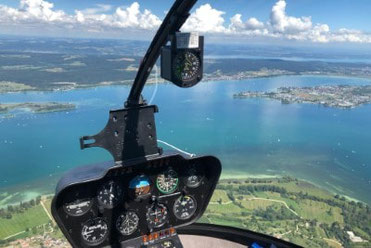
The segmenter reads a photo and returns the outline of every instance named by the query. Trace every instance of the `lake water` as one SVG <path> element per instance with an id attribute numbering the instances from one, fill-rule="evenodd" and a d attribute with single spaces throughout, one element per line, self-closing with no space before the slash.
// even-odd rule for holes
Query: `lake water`
<path id="1" fill-rule="evenodd" d="M 282 105 L 279 101 L 264 99 L 233 99 L 233 94 L 244 90 L 272 90 L 282 86 L 311 86 L 325 84 L 348 84 L 352 85 L 371 84 L 371 80 L 354 78 L 307 76 L 283 76 L 279 77 L 234 81 L 223 81 L 202 83 L 191 89 L 181 89 L 169 84 L 154 86 L 146 86 L 144 94 L 146 99 L 151 99 L 154 92 L 154 103 L 159 106 L 160 112 L 156 115 L 158 138 L 192 153 L 215 155 L 222 160 L 224 174 L 242 173 L 248 176 L 259 175 L 289 175 L 308 180 L 334 191 L 371 203 L 371 196 L 369 192 L 371 188 L 371 105 L 366 105 L 350 110 L 333 109 L 309 104 L 298 104 Z M 77 166 L 111 159 L 109 153 L 97 148 L 79 150 L 79 136 L 97 134 L 106 124 L 109 110 L 121 107 L 129 92 L 129 88 L 124 86 L 110 86 L 61 92 L 31 92 L 0 95 L 0 102 L 56 101 L 76 103 L 77 107 L 74 111 L 43 114 L 34 114 L 20 111 L 16 112 L 14 118 L 0 118 L 0 193 L 13 189 L 30 191 L 43 189 L 51 192 L 62 172 Z"/>

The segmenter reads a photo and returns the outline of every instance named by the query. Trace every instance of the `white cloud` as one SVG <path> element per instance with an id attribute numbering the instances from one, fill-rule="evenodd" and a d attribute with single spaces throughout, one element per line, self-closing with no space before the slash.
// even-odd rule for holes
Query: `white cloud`
<path id="1" fill-rule="evenodd" d="M 136 28 L 149 29 L 153 29 L 157 27 L 161 24 L 161 20 L 147 9 L 143 11 L 145 12 L 140 12 L 140 7 L 139 3 L 135 2 L 132 5 L 124 9 L 120 7 L 116 9 L 115 13 L 111 16 L 107 18 L 108 22 L 104 23 L 107 25 L 111 25 L 115 27 L 126 28 Z"/>
<path id="2" fill-rule="evenodd" d="M 111 10 L 112 8 L 112 6 L 107 4 L 96 4 L 96 7 L 92 8 L 89 8 L 79 11 L 80 12 L 87 15 L 92 15 L 97 14 L 104 13 Z"/>
<path id="3" fill-rule="evenodd" d="M 225 12 L 214 8 L 209 4 L 202 5 L 195 10 L 184 25 L 182 30 L 187 31 L 198 31 L 202 33 L 214 33 L 221 38 L 225 35 L 234 35 L 240 38 L 253 38 L 257 37 L 275 39 L 283 39 L 316 42 L 342 42 L 371 43 L 371 34 L 366 33 L 356 30 L 343 29 L 335 30 L 331 30 L 327 24 L 313 23 L 311 16 L 299 17 L 291 16 L 286 13 L 286 8 L 287 4 L 285 0 L 278 0 L 273 6 L 271 12 L 267 14 L 268 19 L 265 21 L 259 20 L 255 17 L 251 17 L 244 19 L 242 15 L 237 12 L 227 23 L 224 17 Z M 158 28 L 161 23 L 160 18 L 147 9 L 141 10 L 139 3 L 133 2 L 130 6 L 113 8 L 111 5 L 103 4 L 96 4 L 91 8 L 79 10 L 75 10 L 74 14 L 68 14 L 61 10 L 55 10 L 53 3 L 43 0 L 20 0 L 20 4 L 18 8 L 14 8 L 0 4 L 0 26 L 8 28 L 16 26 L 22 28 L 29 27 L 43 29 L 48 27 L 52 30 L 57 27 L 61 30 L 65 29 L 69 32 L 90 32 L 103 33 L 113 31 L 117 33 L 130 29 L 135 31 L 146 30 L 153 32 Z"/>
<path id="4" fill-rule="evenodd" d="M 230 20 L 231 23 L 229 27 L 230 30 L 238 33 L 239 32 L 246 30 L 261 30 L 265 28 L 265 26 L 263 22 L 261 22 L 255 18 L 254 17 L 250 18 L 245 22 L 242 21 L 242 15 L 240 14 L 235 14 Z"/>
<path id="5" fill-rule="evenodd" d="M 251 30 L 262 29 L 264 28 L 264 24 L 256 19 L 257 18 L 249 18 L 245 24 L 245 28 Z"/>
<path id="6" fill-rule="evenodd" d="M 75 10 L 75 15 L 69 15 L 61 10 L 54 10 L 54 5 L 48 1 L 40 0 L 20 0 L 20 8 L 12 8 L 4 5 L 0 5 L 0 19 L 2 24 L 14 24 L 21 23 L 25 26 L 30 25 L 34 26 L 36 24 L 42 25 L 46 24 L 50 25 L 59 24 L 66 24 L 68 28 L 88 28 L 85 30 L 103 31 L 105 27 L 121 28 L 144 29 L 152 30 L 158 27 L 161 23 L 160 19 L 148 10 L 140 11 L 140 6 L 136 1 L 126 8 L 122 7 L 119 7 L 111 14 L 106 13 L 111 10 L 112 6 L 108 5 L 98 4 L 95 8 L 91 8 L 82 10 Z"/>
<path id="7" fill-rule="evenodd" d="M 54 4 L 46 1 L 40 0 L 21 0 L 20 3 L 20 11 L 18 11 L 18 15 L 23 17 L 24 19 L 31 18 L 38 19 L 46 21 L 63 21 L 63 18 L 67 16 L 65 14 L 64 12 L 60 10 L 56 11 L 52 10 L 54 6 Z"/>
<path id="8" fill-rule="evenodd" d="M 279 0 L 273 7 L 271 12 L 270 19 L 270 23 L 272 28 L 274 32 L 287 33 L 296 33 L 306 31 L 311 29 L 312 28 L 312 24 L 311 17 L 303 17 L 299 18 L 288 16 L 286 14 L 286 4 L 285 0 Z"/>
<path id="9" fill-rule="evenodd" d="M 217 33 L 226 32 L 226 28 L 224 26 L 225 19 L 224 21 L 223 15 L 226 13 L 212 8 L 210 4 L 204 4 L 197 9 L 191 15 L 184 25 L 183 30 L 189 31 L 189 30 L 202 32 L 209 33 Z"/>
<path id="10" fill-rule="evenodd" d="M 19 9 L 8 7 L 0 4 L 0 19 L 4 22 L 8 23 L 21 22 L 28 22 L 43 21 L 47 22 L 60 21 L 67 21 L 68 18 L 64 12 L 60 10 L 54 11 L 53 9 L 54 5 L 49 2 L 41 0 L 21 0 Z"/>

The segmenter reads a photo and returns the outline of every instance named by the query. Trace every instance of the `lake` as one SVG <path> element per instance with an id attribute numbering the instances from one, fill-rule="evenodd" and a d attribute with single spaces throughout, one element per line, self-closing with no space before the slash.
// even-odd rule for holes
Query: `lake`
<path id="1" fill-rule="evenodd" d="M 233 81 L 204 82 L 191 89 L 184 89 L 168 84 L 146 86 L 144 96 L 158 106 L 160 111 L 156 116 L 158 138 L 187 151 L 198 154 L 211 154 L 220 158 L 223 164 L 223 176 L 239 175 L 256 176 L 289 175 L 310 181 L 329 190 L 371 203 L 371 131 L 371 105 L 362 106 L 349 110 L 338 109 L 309 104 L 293 104 L 285 105 L 278 101 L 266 99 L 233 99 L 233 94 L 244 90 L 273 90 L 282 86 L 312 86 L 326 84 L 339 84 L 360 85 L 371 84 L 371 80 L 354 78 L 319 76 L 282 76 L 278 77 Z M 0 102 L 56 101 L 71 102 L 77 105 L 77 109 L 73 111 L 43 114 L 34 114 L 20 110 L 13 112 L 15 118 L 4 118 L 0 114 L 0 194 L 6 192 L 25 191 L 30 195 L 53 191 L 57 180 L 64 171 L 77 166 L 111 159 L 107 151 L 97 148 L 79 150 L 79 136 L 96 134 L 106 125 L 109 110 L 122 107 L 130 88 L 125 86 L 108 86 L 102 87 L 55 92 L 35 92 L 0 94 Z"/>

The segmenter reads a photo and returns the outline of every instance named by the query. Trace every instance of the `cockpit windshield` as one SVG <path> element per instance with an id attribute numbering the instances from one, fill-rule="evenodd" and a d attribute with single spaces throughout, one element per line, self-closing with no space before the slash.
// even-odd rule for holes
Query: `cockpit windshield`
<path id="1" fill-rule="evenodd" d="M 33 0 L 5 1 L 0 4 L 0 247 L 128 247 L 138 241 L 144 247 L 242 247 L 238 237 L 245 235 L 263 235 L 262 240 L 272 238 L 272 247 L 288 247 L 292 244 L 304 247 L 371 247 L 371 239 L 371 40 L 369 16 L 371 5 L 366 1 L 295 1 L 287 0 L 217 1 L 195 0 L 78 2 L 74 1 Z M 237 236 L 220 243 L 226 227 Z M 247 247 L 267 247 L 258 238 Z M 178 234 L 171 245 L 167 239 Z M 204 239 L 213 233 L 214 241 Z M 155 242 L 165 239 L 161 246 Z"/>

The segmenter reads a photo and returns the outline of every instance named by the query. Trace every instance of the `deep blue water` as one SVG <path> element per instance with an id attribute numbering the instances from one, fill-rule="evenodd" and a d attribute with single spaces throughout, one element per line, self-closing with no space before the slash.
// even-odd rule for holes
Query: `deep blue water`
<path id="1" fill-rule="evenodd" d="M 153 102 L 159 106 L 160 112 L 156 114 L 158 138 L 191 152 L 198 154 L 210 153 L 217 156 L 222 160 L 224 173 L 241 172 L 251 175 L 261 174 L 270 175 L 290 175 L 305 179 L 332 190 L 371 203 L 371 196 L 368 192 L 371 188 L 371 105 L 366 105 L 350 110 L 333 109 L 309 104 L 297 104 L 283 105 L 278 101 L 263 99 L 233 99 L 233 94 L 245 90 L 272 90 L 281 86 L 310 86 L 324 84 L 371 84 L 371 80 L 352 78 L 308 76 L 283 76 L 281 77 L 255 79 L 240 81 L 226 81 L 202 83 L 191 89 L 181 89 L 169 84 L 159 85 Z M 124 86 L 112 86 L 60 92 L 32 92 L 0 95 L 0 102 L 55 101 L 72 102 L 78 105 L 75 111 L 43 114 L 16 112 L 14 118 L 6 119 L 0 117 L 0 192 L 11 186 L 29 184 L 33 181 L 42 184 L 44 180 L 76 166 L 110 159 L 110 154 L 98 148 L 79 150 L 79 136 L 95 134 L 106 125 L 109 110 L 121 107 L 129 92 L 129 88 Z M 144 97 L 150 99 L 156 86 L 146 86 Z"/>

